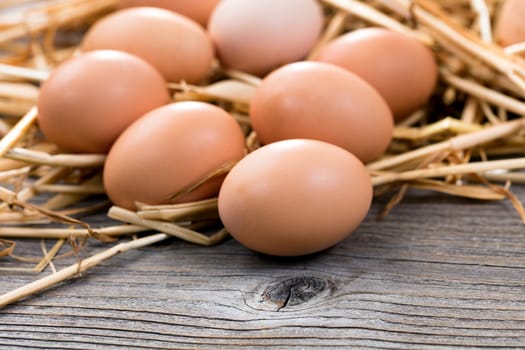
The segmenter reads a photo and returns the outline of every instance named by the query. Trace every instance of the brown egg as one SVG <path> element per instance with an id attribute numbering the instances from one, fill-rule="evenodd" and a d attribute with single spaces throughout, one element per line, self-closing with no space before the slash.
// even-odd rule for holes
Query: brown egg
<path id="1" fill-rule="evenodd" d="M 340 66 L 360 76 L 377 89 L 387 102 L 391 109 L 396 120 L 401 120 L 425 104 L 433 92 L 437 81 L 437 66 L 432 51 L 416 40 L 406 35 L 380 28 L 363 28 L 341 36 L 325 46 L 314 59 Z"/>
<path id="2" fill-rule="evenodd" d="M 113 51 L 94 51 L 68 60 L 53 71 L 48 80 L 42 84 L 37 103 L 38 111 L 38 122 L 45 136 L 60 147 L 72 152 L 104 153 L 108 151 L 114 141 L 125 128 L 145 113 L 169 102 L 170 98 L 164 79 L 152 66 L 135 56 L 123 52 Z"/>
<path id="3" fill-rule="evenodd" d="M 361 222 L 367 214 L 372 198 L 372 189 L 371 180 L 367 170 L 359 160 L 347 151 L 334 145 L 316 140 L 293 139 L 277 142 L 260 148 L 246 156 L 228 174 L 221 188 L 218 199 L 219 215 L 225 227 L 235 239 L 247 247 L 258 252 L 281 256 L 293 256 L 309 254 L 326 249 L 345 239 Z"/>
<path id="4" fill-rule="evenodd" d="M 160 71 L 168 82 L 177 82 L 183 80 L 190 83 L 199 83 L 209 75 L 212 66 L 214 55 L 213 45 L 207 34 L 200 25 L 183 16 L 168 10 L 151 7 L 136 7 L 115 12 L 96 22 L 85 35 L 81 47 L 83 51 L 106 49 L 121 50 L 137 55 L 150 63 Z"/>
<path id="5" fill-rule="evenodd" d="M 323 25 L 323 15 L 319 4 L 314 0 L 224 0 L 216 7 L 209 20 L 208 29 L 217 50 L 220 61 L 224 66 L 261 76 L 284 64 L 300 60 L 311 50 L 319 36 Z"/>
<path id="6" fill-rule="evenodd" d="M 184 202 L 208 198 L 216 195 L 224 177 L 218 177 L 182 196 L 173 199 L 173 195 L 198 182 L 228 163 L 241 159 L 244 155 L 244 136 L 237 122 L 228 113 L 216 106 L 201 102 L 178 102 L 151 111 L 131 125 L 117 140 L 108 155 L 103 174 L 104 186 L 109 197 L 117 205 L 133 210 L 137 201 L 152 205 Z"/>
<path id="7" fill-rule="evenodd" d="M 388 146 L 392 138 L 393 122 L 392 114 L 383 98 L 367 83 L 356 75 L 334 65 L 316 62 L 300 62 L 284 66 L 268 75 L 257 89 L 252 100 L 250 112 L 252 125 L 260 141 L 264 144 L 291 138 L 307 138 L 330 142 L 348 150 L 364 162 L 368 162 L 381 156 Z"/>
<path id="8" fill-rule="evenodd" d="M 497 18 L 495 28 L 495 35 L 497 42 L 503 46 L 508 46 L 525 41 L 525 24 L 524 20 L 525 16 L 525 1 L 521 0 L 507 0 L 504 1 L 500 10 L 496 18 Z"/>
<path id="9" fill-rule="evenodd" d="M 121 8 L 145 6 L 156 7 L 162 8 L 173 11 L 192 19 L 200 24 L 204 27 L 206 27 L 209 17 L 215 7 L 222 0 L 190 0 L 192 1 L 184 0 L 119 0 L 118 4 Z"/>

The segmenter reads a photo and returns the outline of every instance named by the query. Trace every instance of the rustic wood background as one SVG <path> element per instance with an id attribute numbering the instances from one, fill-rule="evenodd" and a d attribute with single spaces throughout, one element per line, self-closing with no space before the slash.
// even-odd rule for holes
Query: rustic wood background
<path id="1" fill-rule="evenodd" d="M 382 222 L 375 219 L 386 200 L 376 200 L 368 218 L 356 232 L 343 243 L 323 253 L 297 259 L 279 259 L 252 253 L 231 239 L 214 248 L 196 246 L 176 240 L 120 255 L 68 282 L 0 310 L 0 348 L 107 349 L 265 348 L 271 345 L 281 348 L 377 348 L 400 349 L 487 348 L 525 348 L 525 229 L 508 201 L 485 203 L 420 192 L 410 192 L 406 199 Z M 37 278 L 32 274 L 0 271 L 0 294 Z M 38 244 L 28 241 L 18 246 L 18 254 L 39 255 Z M 85 254 L 102 249 L 103 245 L 91 245 Z M 10 267 L 12 262 L 0 258 L 0 267 Z M 515 193 L 525 199 L 525 189 L 516 188 Z"/>

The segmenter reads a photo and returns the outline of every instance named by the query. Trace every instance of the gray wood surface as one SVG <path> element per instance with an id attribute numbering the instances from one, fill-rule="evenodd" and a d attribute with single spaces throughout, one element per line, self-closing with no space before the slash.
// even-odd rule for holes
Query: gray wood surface
<path id="1" fill-rule="evenodd" d="M 368 218 L 355 233 L 343 243 L 323 253 L 297 259 L 278 259 L 252 253 L 231 239 L 214 248 L 199 247 L 176 240 L 120 255 L 73 280 L 0 310 L 0 348 L 105 349 L 265 348 L 271 345 L 280 348 L 381 348 L 396 349 L 525 348 L 525 230 L 509 202 L 484 203 L 419 192 L 410 192 L 407 198 L 382 222 L 374 218 L 386 202 L 377 199 Z M 34 279 L 35 275 L 0 271 L 0 294 Z M 19 253 L 38 255 L 38 245 L 28 242 L 17 247 Z M 104 245 L 91 245 L 85 254 L 99 250 Z M 525 190 L 516 188 L 515 193 L 525 199 Z M 0 267 L 10 266 L 10 261 L 0 259 Z"/>

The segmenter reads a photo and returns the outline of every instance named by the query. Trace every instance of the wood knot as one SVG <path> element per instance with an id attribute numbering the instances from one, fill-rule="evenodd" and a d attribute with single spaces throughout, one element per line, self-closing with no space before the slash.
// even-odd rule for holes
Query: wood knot
<path id="1" fill-rule="evenodd" d="M 256 295 L 256 303 L 248 303 L 253 307 L 260 310 L 275 311 L 280 311 L 309 302 L 322 296 L 332 289 L 332 283 L 324 279 L 312 276 L 299 276 L 285 279 L 262 287 Z"/>

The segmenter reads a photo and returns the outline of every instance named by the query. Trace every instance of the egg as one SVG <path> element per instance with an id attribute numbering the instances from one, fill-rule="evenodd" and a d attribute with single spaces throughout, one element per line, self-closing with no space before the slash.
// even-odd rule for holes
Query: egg
<path id="1" fill-rule="evenodd" d="M 261 76 L 284 64 L 300 60 L 305 57 L 315 44 L 321 32 L 323 24 L 323 13 L 316 0 L 223 0 L 213 11 L 208 24 L 208 30 L 217 50 L 222 65 L 248 73 Z"/>
<path id="2" fill-rule="evenodd" d="M 320 61 L 338 65 L 360 76 L 373 86 L 386 100 L 392 111 L 396 120 L 400 121 L 424 105 L 433 93 L 437 80 L 437 65 L 432 51 L 415 39 L 407 35 L 380 28 L 364 28 L 350 32 L 339 37 L 328 44 L 318 52 L 314 59 Z"/>
<path id="3" fill-rule="evenodd" d="M 103 180 L 106 191 L 111 201 L 117 205 L 132 210 L 136 209 L 135 203 L 140 202 L 152 205 L 186 202 L 216 196 L 224 176 L 216 177 L 187 193 L 180 196 L 175 196 L 187 188 L 199 182 L 217 170 L 244 157 L 245 144 L 244 135 L 235 119 L 219 107 L 202 102 L 189 101 L 169 104 L 149 112 L 126 129 L 117 140 L 108 154 L 103 173 Z"/>
<path id="4" fill-rule="evenodd" d="M 169 102 L 170 98 L 164 79 L 151 65 L 139 58 L 123 52 L 113 51 L 94 51 L 74 58 L 63 63 L 55 69 L 41 87 L 37 102 L 39 126 L 47 139 L 67 151 L 91 153 L 106 153 L 114 141 L 125 128 L 145 113 Z"/>
<path id="5" fill-rule="evenodd" d="M 190 0 L 192 1 L 184 0 L 119 0 L 118 3 L 121 8 L 144 6 L 157 7 L 167 9 L 188 17 L 197 22 L 204 27 L 206 27 L 209 17 L 214 8 L 222 0 Z"/>
<path id="6" fill-rule="evenodd" d="M 505 0 L 496 17 L 495 34 L 496 41 L 503 46 L 507 46 L 519 43 L 525 41 L 525 24 L 523 19 L 525 18 L 525 2 L 522 0 Z"/>
<path id="7" fill-rule="evenodd" d="M 177 82 L 183 80 L 189 83 L 198 83 L 205 79 L 211 71 L 214 57 L 214 49 L 210 38 L 201 26 L 195 22 L 183 16 L 168 10 L 152 7 L 135 7 L 115 12 L 103 18 L 94 24 L 87 32 L 81 44 L 81 50 L 85 52 L 95 50 L 106 49 L 119 50 L 134 54 L 144 59 L 158 69 L 168 82 Z"/>
<path id="8" fill-rule="evenodd" d="M 354 155 L 339 147 L 322 141 L 302 139 L 290 139 L 264 146 L 249 154 L 236 165 L 225 178 L 218 197 L 218 206 L 220 219 L 230 234 L 243 245 L 257 252 L 280 256 L 295 256 L 313 253 L 326 249 L 344 240 L 362 221 L 368 212 L 372 199 L 372 188 L 370 176 L 363 164 Z"/>
<path id="9" fill-rule="evenodd" d="M 392 114 L 384 99 L 366 82 L 354 74 L 334 65 L 317 62 L 298 62 L 283 66 L 267 76 L 256 90 L 251 102 L 250 116 L 253 127 L 262 145 L 286 139 L 297 138 L 315 139 L 332 143 L 351 152 L 364 162 L 368 162 L 377 158 L 385 152 L 392 138 L 393 124 Z"/>

